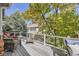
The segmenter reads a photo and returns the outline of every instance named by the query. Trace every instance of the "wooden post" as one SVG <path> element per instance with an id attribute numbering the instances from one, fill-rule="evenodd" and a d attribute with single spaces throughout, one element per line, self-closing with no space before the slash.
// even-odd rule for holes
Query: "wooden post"
<path id="1" fill-rule="evenodd" d="M 3 8 L 0 8 L 1 9 L 0 14 L 1 12 L 0 17 L 0 37 L 1 35 L 0 39 L 4 39 L 2 38 L 3 32 L 2 28 L 3 22 L 2 20 L 3 16 L 2 18 L 3 13 L 2 15 L 3 10 L 2 12 Z"/>

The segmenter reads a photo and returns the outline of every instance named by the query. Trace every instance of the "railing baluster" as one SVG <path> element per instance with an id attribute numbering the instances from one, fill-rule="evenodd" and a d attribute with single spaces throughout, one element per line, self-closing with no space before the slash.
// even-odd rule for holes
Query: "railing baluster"
<path id="1" fill-rule="evenodd" d="M 57 43 L 56 45 L 57 41 L 55 36 L 55 46 L 57 46 Z"/>
<path id="2" fill-rule="evenodd" d="M 62 38 L 59 40 L 61 40 L 60 45 L 61 43 L 61 49 L 62 47 Z"/>
<path id="3" fill-rule="evenodd" d="M 44 34 L 44 45 L 46 45 L 46 34 Z"/>

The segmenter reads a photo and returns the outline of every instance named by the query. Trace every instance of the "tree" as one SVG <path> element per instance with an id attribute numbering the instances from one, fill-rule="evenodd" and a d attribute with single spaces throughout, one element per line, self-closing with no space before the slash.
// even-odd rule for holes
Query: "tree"
<path id="1" fill-rule="evenodd" d="M 7 24 L 11 29 L 15 29 L 17 32 L 17 30 L 20 31 L 26 31 L 25 22 L 25 21 L 21 15 L 21 13 L 17 10 L 15 13 L 10 16 L 5 16 L 4 19 L 5 23 L 3 24 L 5 25 L 4 28 Z M 5 29 L 6 29 L 6 28 L 5 27 Z"/>
<path id="2" fill-rule="evenodd" d="M 78 25 L 79 21 L 79 17 L 76 15 L 75 14 L 75 10 L 74 12 L 75 6 L 77 4 L 51 4 L 53 3 L 49 4 L 51 3 L 47 4 L 49 3 L 45 4 L 38 3 L 36 4 L 30 4 L 30 5 L 29 9 L 25 12 L 24 11 L 23 15 L 25 19 L 29 19 L 29 18 L 33 19 L 33 22 L 35 22 L 39 24 L 41 32 L 42 31 L 45 29 L 47 34 L 51 34 L 52 32 L 53 35 L 66 36 L 71 35 L 69 36 L 75 37 L 76 36 L 75 32 L 79 30 L 79 23 Z M 54 10 L 55 10 L 55 13 L 54 14 L 50 14 L 50 5 L 52 5 Z M 60 14 L 58 14 L 57 9 L 60 9 L 61 13 L 60 11 Z M 45 14 L 48 13 L 48 17 L 46 19 Z"/>

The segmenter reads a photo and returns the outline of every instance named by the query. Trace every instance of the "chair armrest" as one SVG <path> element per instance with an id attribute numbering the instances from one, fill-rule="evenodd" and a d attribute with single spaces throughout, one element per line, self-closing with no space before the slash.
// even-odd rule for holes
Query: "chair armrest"
<path id="1" fill-rule="evenodd" d="M 72 56 L 73 51 L 72 50 L 68 45 L 64 47 L 66 48 L 64 49 L 66 49 L 68 54 L 66 55 Z"/>

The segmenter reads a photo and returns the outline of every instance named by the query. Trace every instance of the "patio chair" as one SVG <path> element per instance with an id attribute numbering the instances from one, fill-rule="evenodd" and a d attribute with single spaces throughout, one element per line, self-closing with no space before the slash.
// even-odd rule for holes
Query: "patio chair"
<path id="1" fill-rule="evenodd" d="M 79 40 L 75 39 L 65 39 L 65 43 L 64 41 L 65 45 L 65 49 L 67 50 L 69 56 L 75 56 L 79 55 Z"/>

